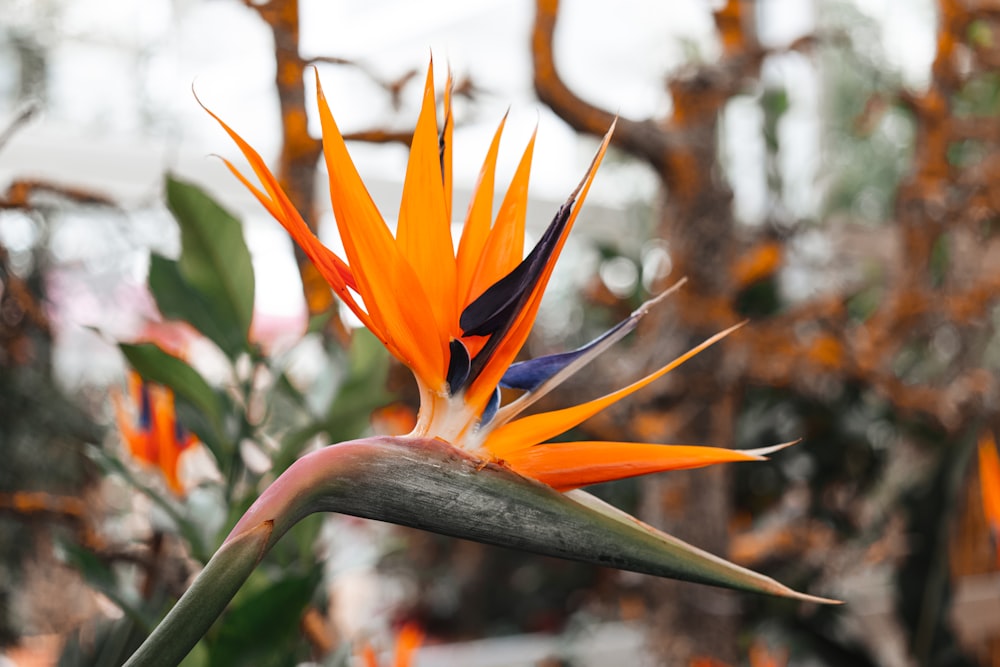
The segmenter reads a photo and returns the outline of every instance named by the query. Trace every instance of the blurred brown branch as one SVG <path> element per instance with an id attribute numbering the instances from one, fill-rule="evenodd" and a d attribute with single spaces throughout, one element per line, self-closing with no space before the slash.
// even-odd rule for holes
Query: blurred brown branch
<path id="1" fill-rule="evenodd" d="M 1000 117 L 962 116 L 953 109 L 953 96 L 977 73 L 995 66 L 997 49 L 986 39 L 972 51 L 965 44 L 972 21 L 987 21 L 991 36 L 997 34 L 997 12 L 955 0 L 940 0 L 938 33 L 930 86 L 922 92 L 901 92 L 895 100 L 874 97 L 856 125 L 857 132 L 870 132 L 892 101 L 909 110 L 916 130 L 912 166 L 897 190 L 894 217 L 868 234 L 878 239 L 860 247 L 868 251 L 888 249 L 877 307 L 863 318 L 850 310 L 859 285 L 853 284 L 757 318 L 709 361 L 679 369 L 674 381 L 627 415 L 604 415 L 588 423 L 587 429 L 628 439 L 725 442 L 734 407 L 749 386 L 770 386 L 818 396 L 831 382 L 866 387 L 887 401 L 900 414 L 924 420 L 954 436 L 971 420 L 997 414 L 997 376 L 980 367 L 981 349 L 991 333 L 990 313 L 1000 302 L 1000 245 L 980 228 L 1000 212 L 1000 161 L 990 157 L 964 166 L 948 156 L 957 141 L 978 141 L 990 146 L 1000 140 Z M 739 300 L 747 288 L 780 273 L 790 254 L 785 245 L 790 236 L 778 237 L 768 225 L 751 228 L 736 224 L 730 206 L 732 194 L 718 174 L 718 117 L 723 106 L 735 95 L 758 85 L 761 64 L 773 53 L 757 44 L 752 2 L 729 0 L 713 13 L 723 54 L 717 62 L 687 67 L 666 82 L 673 102 L 671 115 L 657 119 L 619 119 L 614 145 L 650 165 L 665 189 L 657 234 L 669 244 L 675 275 L 687 275 L 691 282 L 654 326 L 683 339 L 681 332 L 704 336 L 740 318 Z M 559 15 L 559 0 L 537 0 L 532 42 L 535 88 L 540 99 L 576 130 L 597 137 L 605 132 L 614 115 L 577 95 L 560 77 L 553 53 Z M 705 540 L 704 516 L 725 521 L 727 488 L 721 472 L 694 473 L 700 482 L 678 481 L 687 506 L 702 509 L 666 526 L 710 549 L 725 550 L 725 536 Z M 677 610 L 657 633 L 679 632 L 704 649 L 729 642 L 725 621 L 671 591 Z M 928 344 L 943 327 L 956 337 L 958 353 L 946 371 L 924 379 L 901 374 L 897 361 L 906 349 Z M 674 504 L 662 504 L 677 495 L 657 480 L 648 487 L 653 496 L 649 517 L 668 524 Z M 805 51 L 817 44 L 817 36 L 805 36 L 784 49 Z M 943 243 L 951 253 L 944 270 L 932 266 Z M 754 544 L 772 544 L 784 533 L 756 537 Z M 750 535 L 742 537 L 738 552 L 752 552 Z M 683 661 L 663 648 L 662 658 Z M 661 336 L 649 344 L 663 346 Z"/>

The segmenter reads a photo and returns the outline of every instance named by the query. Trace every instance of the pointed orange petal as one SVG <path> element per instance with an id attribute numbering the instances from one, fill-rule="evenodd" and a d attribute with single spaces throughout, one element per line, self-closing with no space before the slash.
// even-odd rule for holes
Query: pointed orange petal
<path id="1" fill-rule="evenodd" d="M 258 153 L 227 124 L 212 111 L 203 105 L 201 107 L 218 123 L 237 145 L 266 191 L 262 192 L 237 170 L 231 162 L 223 158 L 223 161 L 229 169 L 258 200 L 276 220 L 280 222 L 305 252 L 321 272 L 325 279 L 336 289 L 340 283 L 355 287 L 349 267 L 334 253 L 323 245 L 308 227 Z"/>
<path id="2" fill-rule="evenodd" d="M 440 140 L 440 151 L 441 167 L 445 204 L 445 217 L 450 226 L 452 219 L 453 189 L 453 174 L 452 165 L 454 121 L 452 111 L 452 99 L 453 79 L 451 70 L 449 65 L 444 94 L 444 125 Z"/>
<path id="3" fill-rule="evenodd" d="M 480 294 L 472 292 L 472 280 L 481 257 L 491 227 L 496 165 L 500 140 L 507 117 L 505 113 L 494 135 L 479 175 L 467 213 L 460 240 L 457 257 L 458 308 L 463 309 Z"/>
<path id="4" fill-rule="evenodd" d="M 573 205 L 569 219 L 549 260 L 548 265 L 537 283 L 531 296 L 515 323 L 508 332 L 494 353 L 490 361 L 467 391 L 466 402 L 478 411 L 483 409 L 506 370 L 514 360 L 526 341 L 532 327 L 549 278 L 584 201 L 609 144 L 615 125 L 612 124 L 605 136 L 583 180 L 571 197 Z"/>
<path id="5" fill-rule="evenodd" d="M 117 426 L 122 438 L 127 446 L 130 454 L 135 459 L 144 463 L 155 463 L 156 459 L 152 449 L 148 432 L 135 427 L 135 418 L 126 405 L 125 400 L 119 391 L 115 390 L 111 395 Z M 132 405 L 139 406 L 141 400 L 138 387 L 135 383 L 139 377 L 130 371 L 128 381 Z"/>
<path id="6" fill-rule="evenodd" d="M 429 300 L 416 273 L 401 253 L 363 183 L 349 155 L 343 138 L 332 116 L 317 74 L 317 91 L 323 138 L 324 155 L 329 173 L 330 196 L 338 227 L 359 293 L 387 348 L 413 371 L 419 378 L 435 391 L 441 390 L 445 383 L 446 355 L 448 336 L 437 329 Z"/>
<path id="7" fill-rule="evenodd" d="M 537 127 L 527 145 L 499 209 L 496 220 L 487 238 L 469 288 L 470 299 L 477 297 L 516 267 L 523 259 L 528 190 L 532 158 L 537 132 Z"/>
<path id="8" fill-rule="evenodd" d="M 456 305 L 456 274 L 455 257 L 442 177 L 443 156 L 440 149 L 436 120 L 433 71 L 431 66 L 427 73 L 422 106 L 413 137 L 403 190 L 398 222 L 397 240 L 400 251 L 413 268 L 428 298 L 438 330 L 444 337 L 444 342 L 460 335 Z"/>
<path id="9" fill-rule="evenodd" d="M 978 444 L 978 460 L 982 503 L 984 515 L 996 542 L 997 558 L 998 564 L 1000 564 L 1000 457 L 997 452 L 997 447 L 992 432 L 986 432 L 981 437 Z"/>
<path id="10" fill-rule="evenodd" d="M 719 463 L 742 461 L 759 461 L 767 459 L 753 453 L 715 447 L 618 442 L 587 441 L 543 444 L 516 451 L 503 458 L 504 462 L 522 475 L 533 478 L 560 491 L 566 491 L 583 486 L 664 471 L 697 468 Z"/>
<path id="11" fill-rule="evenodd" d="M 623 388 L 599 398 L 585 403 L 560 410 L 531 415 L 498 427 L 486 437 L 483 447 L 496 457 L 506 460 L 515 452 L 552 438 L 581 423 L 605 408 L 643 388 L 707 348 L 741 327 L 745 323 L 740 323 L 713 336 L 649 375 Z"/>
<path id="12" fill-rule="evenodd" d="M 179 476 L 179 462 L 182 445 L 177 440 L 177 433 L 173 393 L 162 387 L 150 387 L 153 417 L 152 430 L 156 445 L 156 458 L 155 463 L 159 468 L 165 479 L 171 491 L 178 495 L 183 495 L 185 490 Z"/>

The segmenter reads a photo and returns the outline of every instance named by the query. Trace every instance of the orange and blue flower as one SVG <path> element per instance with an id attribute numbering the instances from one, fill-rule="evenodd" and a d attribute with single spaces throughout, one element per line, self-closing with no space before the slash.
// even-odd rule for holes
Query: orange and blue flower
<path id="1" fill-rule="evenodd" d="M 560 208 L 534 248 L 525 254 L 524 243 L 528 183 L 535 138 L 530 138 L 496 216 L 492 219 L 495 173 L 503 120 L 492 139 L 456 246 L 452 233 L 452 118 L 449 80 L 444 92 L 444 122 L 439 132 L 432 67 L 426 76 L 421 109 L 412 140 L 395 236 L 381 216 L 352 161 L 317 76 L 318 103 L 331 203 L 346 256 L 344 260 L 320 242 L 306 224 L 258 153 L 220 118 L 212 114 L 239 147 L 260 183 L 257 187 L 228 160 L 227 166 L 294 238 L 344 303 L 416 377 L 421 399 L 417 423 L 409 438 L 438 438 L 485 461 L 502 463 L 519 473 L 564 491 L 590 484 L 666 470 L 699 467 L 715 463 L 762 459 L 771 449 L 740 451 L 711 447 L 620 442 L 547 442 L 616 402 L 640 390 L 735 330 L 740 324 L 719 333 L 648 376 L 605 396 L 563 409 L 522 416 L 527 408 L 633 329 L 654 302 L 647 303 L 601 337 L 575 351 L 514 363 L 529 335 L 546 286 L 608 146 L 614 128 L 609 129 L 582 181 Z M 501 387 L 520 390 L 518 398 L 501 405 Z"/>
<path id="2" fill-rule="evenodd" d="M 128 403 L 118 392 L 113 395 L 117 425 L 132 457 L 141 463 L 158 468 L 171 492 L 183 497 L 186 491 L 180 472 L 182 454 L 199 442 L 176 418 L 174 396 L 170 389 L 141 379 L 137 373 L 129 372 L 127 380 L 128 388 Z"/>

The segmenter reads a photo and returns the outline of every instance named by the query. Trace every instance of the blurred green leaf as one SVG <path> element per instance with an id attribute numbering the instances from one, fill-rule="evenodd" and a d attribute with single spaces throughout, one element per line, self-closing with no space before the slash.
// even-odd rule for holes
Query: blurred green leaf
<path id="1" fill-rule="evenodd" d="M 989 23 L 980 19 L 969 23 L 966 34 L 968 40 L 971 46 L 987 48 L 993 46 L 993 35 Z"/>
<path id="2" fill-rule="evenodd" d="M 303 614 L 321 580 L 322 570 L 318 565 L 303 574 L 292 574 L 272 583 L 263 577 L 251 576 L 250 586 L 234 599 L 233 606 L 225 615 L 209 646 L 211 657 L 210 664 L 225 667 L 231 665 L 293 665 L 297 663 L 294 648 L 300 644 L 298 627 Z M 287 650 L 278 650 L 285 645 Z"/>
<path id="3" fill-rule="evenodd" d="M 176 397 L 186 400 L 199 410 L 208 418 L 213 429 L 221 432 L 222 406 L 218 395 L 195 369 L 179 358 L 169 354 L 152 343 L 131 344 L 121 343 L 119 346 L 129 363 L 144 379 L 161 384 L 173 390 Z"/>
<path id="4" fill-rule="evenodd" d="M 310 317 L 307 324 L 306 333 L 318 333 L 324 330 L 336 312 L 336 308 L 332 308 Z"/>
<path id="5" fill-rule="evenodd" d="M 223 329 L 238 331 L 244 341 L 248 338 L 253 312 L 254 296 L 254 276 L 249 252 L 245 243 L 241 223 L 196 186 L 168 177 L 166 185 L 167 204 L 180 225 L 182 249 L 178 264 L 179 271 L 187 283 L 199 291 L 213 310 Z"/>
<path id="6" fill-rule="evenodd" d="M 204 640 L 199 642 L 185 658 L 180 662 L 180 667 L 211 667 L 211 653 L 208 647 L 208 643 Z"/>
<path id="7" fill-rule="evenodd" d="M 177 319 L 185 321 L 215 343 L 232 359 L 248 349 L 246 332 L 235 326 L 229 326 L 235 323 L 218 317 L 212 303 L 197 289 L 188 283 L 181 271 L 179 263 L 153 252 L 150 261 L 148 280 L 149 288 L 155 299 L 159 310 L 167 319 Z"/>

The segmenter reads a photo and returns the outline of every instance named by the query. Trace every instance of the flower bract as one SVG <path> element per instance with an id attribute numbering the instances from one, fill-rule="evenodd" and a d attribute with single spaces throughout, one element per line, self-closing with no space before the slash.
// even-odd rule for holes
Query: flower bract
<path id="1" fill-rule="evenodd" d="M 353 162 L 317 76 L 318 103 L 331 204 L 345 252 L 342 258 L 323 245 L 309 228 L 258 153 L 219 117 L 212 114 L 237 144 L 260 183 L 256 185 L 227 160 L 227 166 L 294 238 L 345 304 L 416 377 L 421 403 L 413 438 L 437 438 L 490 462 L 501 462 L 521 474 L 564 491 L 585 485 L 666 470 L 700 467 L 714 463 L 762 459 L 769 450 L 736 451 L 716 447 L 594 441 L 547 443 L 610 405 L 638 391 L 741 326 L 726 329 L 647 376 L 612 393 L 566 408 L 523 416 L 524 410 L 630 331 L 651 307 L 651 301 L 595 341 L 573 351 L 515 363 L 525 344 L 550 277 L 606 151 L 614 128 L 610 128 L 581 182 L 561 206 L 535 246 L 526 252 L 524 246 L 528 186 L 535 136 L 529 140 L 495 217 L 493 198 L 502 120 L 489 147 L 458 238 L 452 237 L 452 117 L 449 79 L 443 98 L 443 123 L 439 126 L 432 66 L 426 76 L 421 109 L 413 134 L 395 235 L 378 211 Z M 519 396 L 501 405 L 501 387 L 521 391 Z"/>

